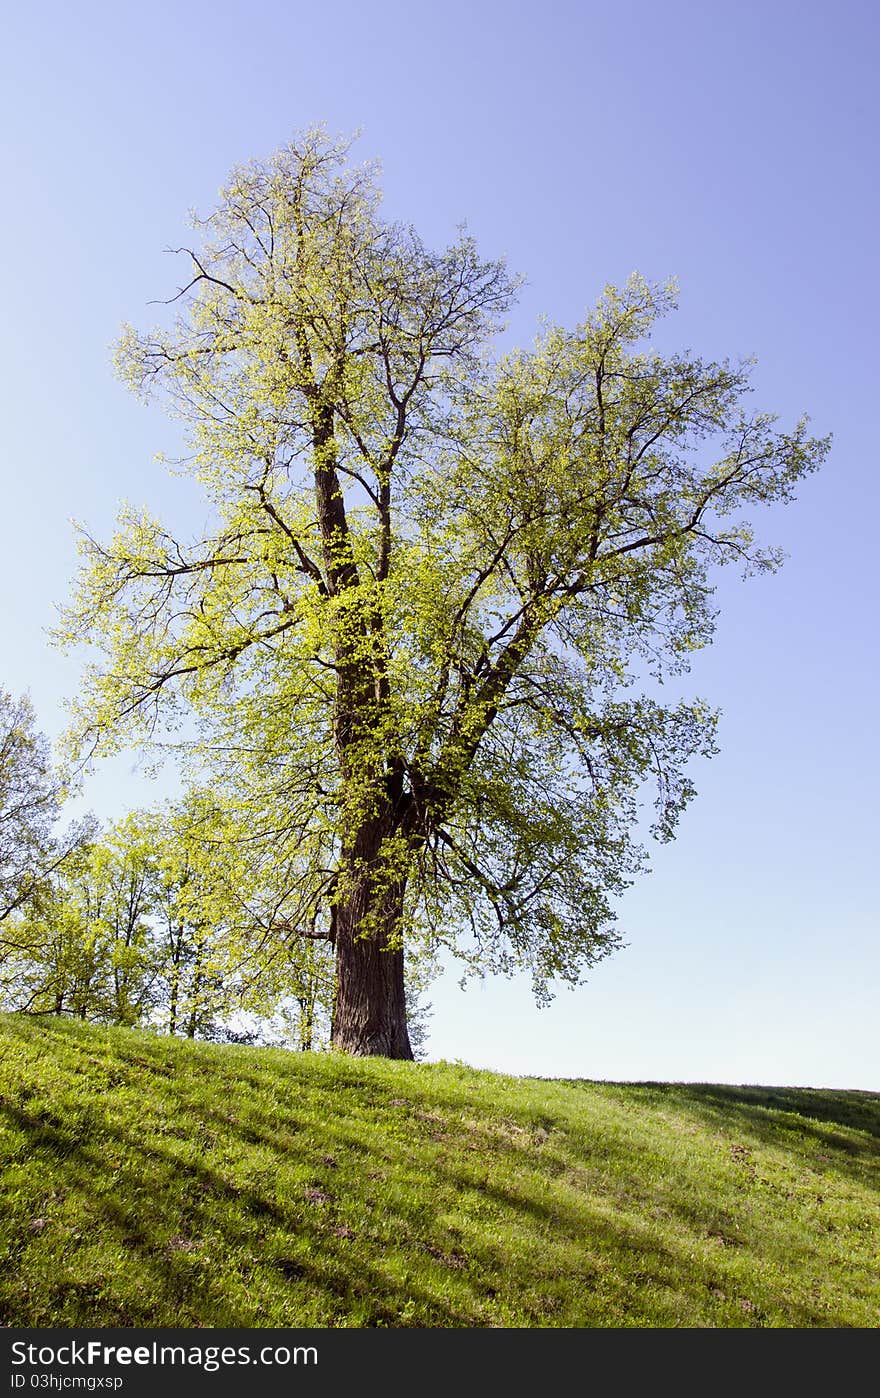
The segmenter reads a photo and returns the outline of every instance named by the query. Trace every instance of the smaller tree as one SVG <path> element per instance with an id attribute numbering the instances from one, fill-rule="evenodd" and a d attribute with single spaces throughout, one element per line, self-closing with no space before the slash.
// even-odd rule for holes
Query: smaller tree
<path id="1" fill-rule="evenodd" d="M 112 825 L 103 840 L 94 847 L 89 867 L 94 918 L 104 951 L 106 984 L 104 1017 L 116 1024 L 132 1025 L 143 1022 L 155 1000 L 159 966 L 158 946 L 153 923 L 153 916 L 157 899 L 157 857 L 158 823 L 154 817 L 135 812 Z"/>
<path id="2" fill-rule="evenodd" d="M 38 889 L 4 926 L 3 955 L 0 961 L 0 1008 L 31 1015 L 70 1015 L 80 1018 L 96 1019 L 104 970 L 104 955 L 84 912 L 82 885 L 90 853 L 84 845 L 65 861 L 63 868 L 41 882 Z"/>
<path id="3" fill-rule="evenodd" d="M 67 1014 L 97 1022 L 132 1026 L 144 1022 L 149 1014 L 159 969 L 151 918 L 156 861 L 137 817 L 129 817 L 112 827 L 101 840 L 93 823 L 88 834 L 40 884 L 38 890 L 8 923 L 7 952 L 0 974 L 1 1002 L 20 1012 L 34 1014 Z"/>
<path id="4" fill-rule="evenodd" d="M 48 741 L 36 728 L 33 708 L 27 695 L 17 699 L 0 688 L 0 923 L 4 922 L 34 896 L 41 884 L 82 840 L 84 826 L 76 827 L 65 841 L 57 841 L 54 831 L 63 797 L 62 785 L 51 764 Z"/>
<path id="5" fill-rule="evenodd" d="M 261 1041 L 310 1050 L 327 1046 L 335 985 L 333 948 L 325 927 L 318 926 L 314 908 L 302 905 L 302 851 L 279 844 L 273 851 L 254 838 L 255 812 L 227 789 L 191 787 L 179 802 L 162 815 L 157 845 L 156 929 L 162 944 L 159 1021 L 170 1033 L 204 1037 L 238 1037 L 239 1031 Z M 308 927 L 302 924 L 307 911 L 311 915 Z"/>
<path id="6" fill-rule="evenodd" d="M 55 831 L 64 794 L 61 780 L 52 767 L 47 739 L 36 730 L 33 707 L 27 696 L 16 698 L 0 688 L 0 1005 L 50 1009 L 70 990 L 71 976 L 78 985 L 86 971 L 71 910 L 60 906 L 60 875 L 80 861 L 95 831 L 95 821 L 88 816 L 59 837 Z"/>

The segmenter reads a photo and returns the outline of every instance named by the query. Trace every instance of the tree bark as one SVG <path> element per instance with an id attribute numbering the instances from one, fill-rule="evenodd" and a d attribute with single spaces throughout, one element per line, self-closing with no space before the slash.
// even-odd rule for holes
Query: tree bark
<path id="1" fill-rule="evenodd" d="M 414 1056 L 408 1035 L 404 978 L 404 955 L 402 946 L 393 945 L 403 902 L 404 887 L 400 883 L 379 898 L 368 871 L 359 877 L 352 876 L 348 898 L 338 908 L 335 922 L 336 938 L 336 986 L 332 1031 L 333 1048 L 359 1056 L 382 1056 L 395 1059 L 412 1060 Z"/>

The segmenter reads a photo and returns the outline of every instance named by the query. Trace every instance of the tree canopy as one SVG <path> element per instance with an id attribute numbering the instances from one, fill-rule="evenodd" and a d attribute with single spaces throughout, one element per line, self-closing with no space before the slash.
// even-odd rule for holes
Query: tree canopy
<path id="1" fill-rule="evenodd" d="M 196 720 L 187 755 L 223 809 L 228 835 L 275 871 L 269 926 L 281 937 L 330 940 L 337 958 L 333 1042 L 346 1051 L 408 1057 L 402 947 L 450 947 L 475 971 L 529 969 L 539 996 L 556 980 L 574 982 L 618 943 L 612 903 L 643 862 L 637 821 L 646 780 L 655 786 L 657 836 L 668 839 L 693 791 L 688 762 L 713 750 L 715 716 L 704 702 L 660 702 L 653 680 L 679 672 L 713 634 L 713 569 L 732 562 L 746 573 L 776 568 L 780 557 L 754 539 L 751 509 L 791 499 L 799 479 L 821 462 L 829 443 L 747 406 L 750 365 L 659 352 L 649 344 L 653 324 L 675 306 L 674 289 L 633 276 L 623 288 L 609 288 L 576 328 L 549 327 L 529 350 L 492 353 L 516 287 L 501 261 L 482 259 L 469 236 L 436 253 L 410 227 L 383 221 L 375 169 L 353 165 L 348 146 L 310 131 L 270 158 L 237 169 L 185 254 L 190 271 L 164 324 L 143 334 L 126 328 L 117 355 L 122 376 L 143 397 L 161 396 L 188 433 L 187 469 L 201 482 L 214 514 L 203 537 L 182 540 L 145 510 L 126 509 L 112 541 L 82 537 L 84 563 L 61 635 L 97 644 L 102 654 L 85 681 L 76 734 L 80 746 L 172 741 L 183 717 Z"/>

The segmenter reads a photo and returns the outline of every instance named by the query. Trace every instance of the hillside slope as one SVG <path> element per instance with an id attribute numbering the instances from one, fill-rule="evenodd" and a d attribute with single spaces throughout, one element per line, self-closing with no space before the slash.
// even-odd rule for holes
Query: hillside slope
<path id="1" fill-rule="evenodd" d="M 60 1021 L 0 1017 L 0 1321 L 12 1326 L 769 1326 L 877 1326 L 880 1317 L 880 1095 L 852 1092 L 516 1079 L 451 1064 L 408 1064 L 193 1043 Z"/>

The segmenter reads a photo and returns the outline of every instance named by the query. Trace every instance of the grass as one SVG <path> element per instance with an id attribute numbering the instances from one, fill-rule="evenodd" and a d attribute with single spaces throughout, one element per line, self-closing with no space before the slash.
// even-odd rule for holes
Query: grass
<path id="1" fill-rule="evenodd" d="M 175 1041 L 141 1032 L 0 1015 L 0 1321 L 7 1326 L 452 1327 L 874 1327 L 880 1323 L 880 1096 L 863 1092 L 518 1079 L 451 1064 L 408 1064 Z"/>

